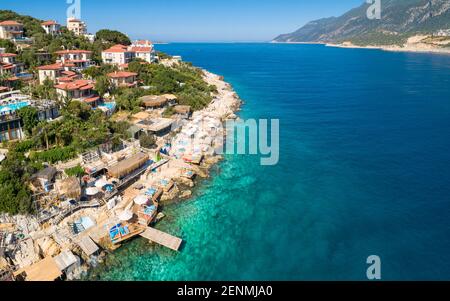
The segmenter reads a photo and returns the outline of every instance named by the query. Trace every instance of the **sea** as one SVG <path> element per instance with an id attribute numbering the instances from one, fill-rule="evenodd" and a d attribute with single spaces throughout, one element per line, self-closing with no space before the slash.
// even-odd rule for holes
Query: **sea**
<path id="1" fill-rule="evenodd" d="M 392 52 L 369 49 L 347 49 L 313 45 L 257 43 L 225 43 L 219 44 L 197 43 L 156 45 L 158 50 L 174 55 L 181 55 L 184 60 L 223 76 L 245 102 L 238 116 L 244 120 L 257 119 L 279 119 L 279 163 L 273 166 L 262 166 L 260 155 L 230 155 L 212 170 L 212 177 L 199 183 L 192 199 L 167 205 L 163 209 L 167 217 L 158 224 L 157 228 L 183 238 L 184 244 L 179 253 L 149 243 L 144 239 L 136 239 L 126 244 L 89 272 L 86 279 L 95 280 L 367 280 L 367 270 L 371 267 L 370 256 L 377 256 L 382 280 L 450 280 L 450 117 L 450 55 Z"/>

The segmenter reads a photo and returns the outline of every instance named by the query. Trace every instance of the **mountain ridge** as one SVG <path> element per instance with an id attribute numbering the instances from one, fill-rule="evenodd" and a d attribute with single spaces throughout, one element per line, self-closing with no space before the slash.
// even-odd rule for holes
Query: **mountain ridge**
<path id="1" fill-rule="evenodd" d="M 338 17 L 332 17 L 311 21 L 293 33 L 283 34 L 276 37 L 273 42 L 305 42 L 337 43 L 350 42 L 356 45 L 390 45 L 394 44 L 401 45 L 405 43 L 409 37 L 421 34 L 424 35 L 432 35 L 440 30 L 450 30 L 450 1 L 446 0 L 385 0 L 381 2 L 381 20 L 372 20 L 367 17 L 367 11 L 371 4 L 364 3 L 357 7 L 352 9 Z"/>

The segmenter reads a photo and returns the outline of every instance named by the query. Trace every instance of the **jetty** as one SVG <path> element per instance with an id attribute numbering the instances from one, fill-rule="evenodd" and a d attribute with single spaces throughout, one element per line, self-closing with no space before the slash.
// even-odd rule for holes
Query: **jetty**
<path id="1" fill-rule="evenodd" d="M 156 243 L 173 250 L 178 251 L 179 250 L 182 243 L 182 239 L 179 238 L 166 233 L 151 227 L 148 227 L 144 232 L 139 235 L 151 241 Z"/>

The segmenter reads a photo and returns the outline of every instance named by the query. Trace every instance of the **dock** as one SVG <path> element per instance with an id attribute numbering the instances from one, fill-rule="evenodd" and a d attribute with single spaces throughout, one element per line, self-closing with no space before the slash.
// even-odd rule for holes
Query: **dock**
<path id="1" fill-rule="evenodd" d="M 161 231 L 154 228 L 148 227 L 144 232 L 140 234 L 143 237 L 151 241 L 156 243 L 173 250 L 178 251 L 181 245 L 182 241 L 183 240 L 179 238 L 166 233 Z"/>

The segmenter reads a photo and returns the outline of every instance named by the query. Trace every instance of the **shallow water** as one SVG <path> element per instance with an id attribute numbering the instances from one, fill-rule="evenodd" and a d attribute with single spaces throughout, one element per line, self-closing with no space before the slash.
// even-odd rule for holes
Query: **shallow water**
<path id="1" fill-rule="evenodd" d="M 192 200 L 167 206 L 165 210 L 167 217 L 157 227 L 183 238 L 186 242 L 182 251 L 178 254 L 157 246 L 150 246 L 143 238 L 132 241 L 107 258 L 106 263 L 91 272 L 90 279 L 117 280 L 354 280 L 366 279 L 366 257 L 374 254 L 382 257 L 382 279 L 450 279 L 450 260 L 447 255 L 450 248 L 450 138 L 450 56 L 407 53 L 392 53 L 373 50 L 329 48 L 319 45 L 246 44 L 169 44 L 156 47 L 226 77 L 245 102 L 241 118 L 280 118 L 280 163 L 275 166 L 260 166 L 258 156 L 232 156 L 215 168 L 214 177 L 201 184 Z"/>

